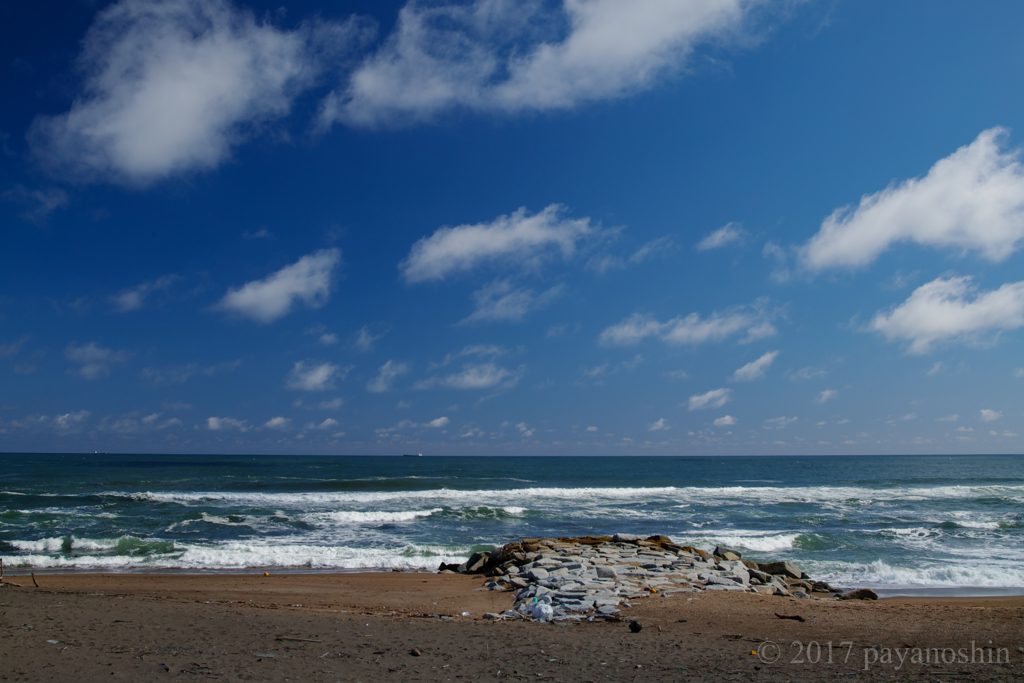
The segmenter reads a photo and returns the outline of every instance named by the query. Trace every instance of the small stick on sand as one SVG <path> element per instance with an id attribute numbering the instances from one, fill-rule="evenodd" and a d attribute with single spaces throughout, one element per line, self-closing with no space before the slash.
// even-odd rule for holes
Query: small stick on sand
<path id="1" fill-rule="evenodd" d="M 30 572 L 30 573 L 34 586 L 38 588 L 39 586 L 34 575 L 34 572 Z"/>
<path id="2" fill-rule="evenodd" d="M 1 557 L 0 559 L 0 583 L 4 582 L 3 581 L 4 572 L 3 567 L 3 562 Z"/>

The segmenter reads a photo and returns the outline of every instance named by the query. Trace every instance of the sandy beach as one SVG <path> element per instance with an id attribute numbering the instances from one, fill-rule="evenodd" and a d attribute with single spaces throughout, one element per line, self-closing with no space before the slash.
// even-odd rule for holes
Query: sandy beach
<path id="1" fill-rule="evenodd" d="M 919 680 L 1010 681 L 1024 675 L 1024 597 L 980 598 L 894 598 L 877 601 L 839 601 L 829 598 L 798 599 L 721 592 L 636 600 L 622 610 L 623 621 L 559 624 L 483 620 L 483 613 L 509 609 L 513 593 L 482 590 L 483 577 L 392 572 L 388 573 L 219 574 L 46 574 L 35 577 L 8 575 L 0 591 L 0 680 L 55 681 L 82 680 L 162 680 L 172 677 L 267 681 L 532 680 L 588 681 L 609 680 Z M 637 634 L 628 627 L 634 619 L 643 627 Z"/>

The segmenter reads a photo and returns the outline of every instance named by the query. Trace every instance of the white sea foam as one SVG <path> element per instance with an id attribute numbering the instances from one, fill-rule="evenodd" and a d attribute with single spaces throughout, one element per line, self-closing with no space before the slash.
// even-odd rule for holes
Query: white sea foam
<path id="1" fill-rule="evenodd" d="M 329 521 L 337 523 L 367 524 L 382 523 L 396 523 L 410 521 L 424 517 L 428 517 L 436 513 L 442 512 L 444 508 L 435 508 L 427 510 L 418 510 L 397 512 L 377 511 L 340 511 L 310 514 L 305 516 L 305 521 L 316 522 Z"/>
<path id="2" fill-rule="evenodd" d="M 1024 587 L 1024 569 L 1018 563 L 1004 562 L 970 563 L 934 563 L 914 568 L 894 566 L 880 560 L 867 564 L 829 563 L 806 562 L 803 566 L 814 577 L 841 587 L 898 588 L 1009 587 Z"/>
<path id="3" fill-rule="evenodd" d="M 792 549 L 795 541 L 802 534 L 778 532 L 765 532 L 733 530 L 719 532 L 707 531 L 697 536 L 681 534 L 677 537 L 673 536 L 676 543 L 683 545 L 693 545 L 699 547 L 710 547 L 721 545 L 758 552 L 768 552 Z"/>
<path id="4" fill-rule="evenodd" d="M 806 487 L 654 487 L 550 488 L 537 487 L 497 490 L 436 489 L 413 491 L 273 493 L 247 492 L 109 492 L 105 495 L 188 505 L 217 503 L 235 506 L 309 508 L 352 506 L 386 507 L 388 503 L 418 501 L 457 505 L 467 503 L 499 507 L 503 502 L 527 502 L 528 507 L 551 507 L 551 503 L 576 502 L 627 502 L 639 500 L 661 501 L 677 505 L 694 503 L 716 507 L 740 503 L 763 505 L 791 503 L 849 506 L 862 506 L 908 502 L 969 500 L 981 498 L 1003 499 L 1009 502 L 1024 503 L 1024 486 L 956 486 L 880 488 L 812 486 Z"/>

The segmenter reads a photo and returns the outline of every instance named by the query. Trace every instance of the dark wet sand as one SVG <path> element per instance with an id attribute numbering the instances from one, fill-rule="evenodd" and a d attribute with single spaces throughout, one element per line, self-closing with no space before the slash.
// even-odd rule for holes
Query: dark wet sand
<path id="1" fill-rule="evenodd" d="M 548 680 L 573 681 L 825 681 L 897 680 L 918 681 L 1024 681 L 1024 597 L 964 598 L 895 598 L 872 602 L 840 602 L 830 599 L 799 600 L 746 594 L 704 593 L 638 600 L 622 611 L 627 621 L 565 625 L 484 621 L 483 612 L 500 612 L 512 606 L 512 594 L 478 590 L 483 578 L 409 573 L 214 575 L 82 574 L 37 576 L 39 589 L 28 576 L 6 576 L 21 587 L 0 584 L 0 680 L 61 681 L 253 680 L 258 681 Z M 628 621 L 636 618 L 644 628 L 638 633 L 630 633 Z M 802 617 L 804 621 L 777 618 L 776 614 Z M 930 663 L 913 663 L 915 653 Z"/>

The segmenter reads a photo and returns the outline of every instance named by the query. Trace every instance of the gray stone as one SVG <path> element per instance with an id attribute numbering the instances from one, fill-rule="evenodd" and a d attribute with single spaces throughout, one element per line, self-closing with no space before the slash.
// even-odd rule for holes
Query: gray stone
<path id="1" fill-rule="evenodd" d="M 464 573 L 474 573 L 482 569 L 487 562 L 490 556 L 490 552 L 481 551 L 473 554 L 466 563 L 466 569 Z"/>
<path id="2" fill-rule="evenodd" d="M 527 575 L 531 580 L 535 581 L 539 581 L 548 578 L 549 575 L 548 571 L 542 568 L 534 568 L 529 571 Z"/>
<path id="3" fill-rule="evenodd" d="M 864 588 L 852 591 L 843 595 L 840 599 L 844 600 L 878 600 L 878 595 L 873 590 Z"/>
<path id="4" fill-rule="evenodd" d="M 761 571 L 770 574 L 787 576 L 793 579 L 801 579 L 802 573 L 798 566 L 791 562 L 784 562 L 765 563 L 760 564 Z"/>
<path id="5" fill-rule="evenodd" d="M 618 575 L 616 570 L 614 567 L 606 566 L 598 566 L 596 572 L 598 577 L 606 579 L 616 579 Z"/>
<path id="6" fill-rule="evenodd" d="M 638 541 L 644 540 L 642 536 L 633 534 L 615 534 L 613 537 L 613 542 L 620 543 L 635 543 Z"/>
<path id="7" fill-rule="evenodd" d="M 714 551 L 713 554 L 726 559 L 730 560 L 734 559 L 726 556 L 727 553 L 734 555 L 736 560 L 741 559 L 742 555 L 738 550 L 724 546 L 717 546 Z"/>

